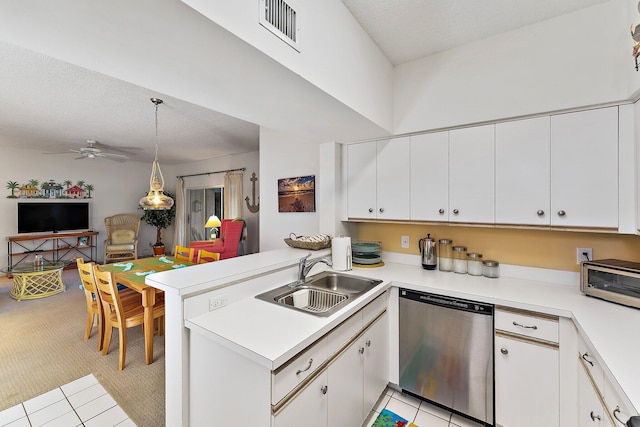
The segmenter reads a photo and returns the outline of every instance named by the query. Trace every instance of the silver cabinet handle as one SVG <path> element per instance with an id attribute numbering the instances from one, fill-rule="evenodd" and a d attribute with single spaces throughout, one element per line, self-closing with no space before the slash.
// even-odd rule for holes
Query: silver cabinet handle
<path id="1" fill-rule="evenodd" d="M 296 371 L 296 375 L 299 375 L 300 373 L 308 371 L 311 367 L 313 362 L 313 359 L 311 358 L 308 363 L 308 366 L 304 369 L 300 370 L 300 369 Z"/>
<path id="2" fill-rule="evenodd" d="M 594 412 L 592 411 L 590 412 L 590 416 L 592 420 L 593 421 L 597 420 L 596 419 L 600 421 L 601 419 L 600 415 L 594 415 Z"/>
<path id="3" fill-rule="evenodd" d="M 459 210 L 458 209 L 454 209 L 453 212 L 453 213 L 457 215 L 459 212 Z"/>
<path id="4" fill-rule="evenodd" d="M 581 358 L 592 366 L 594 366 L 594 363 L 590 360 L 587 358 L 589 357 L 588 353 L 584 353 L 581 357 L 583 357 Z"/>
<path id="5" fill-rule="evenodd" d="M 373 208 L 369 208 L 368 211 L 370 213 L 374 212 L 373 211 Z"/>
<path id="6" fill-rule="evenodd" d="M 367 340 L 366 342 L 366 346 L 369 347 L 371 346 L 371 340 Z"/>
<path id="7" fill-rule="evenodd" d="M 504 348 L 500 348 L 502 349 L 500 350 L 503 355 L 507 355 L 508 353 L 508 349 Z"/>
<path id="8" fill-rule="evenodd" d="M 564 210 L 560 210 L 558 213 L 558 215 L 562 217 L 566 215 L 566 212 Z"/>
<path id="9" fill-rule="evenodd" d="M 542 210 L 538 210 L 537 213 L 538 216 L 542 216 L 544 215 L 544 211 Z"/>
<path id="10" fill-rule="evenodd" d="M 439 214 L 444 214 L 445 210 L 441 208 L 441 209 L 438 210 Z"/>
<path id="11" fill-rule="evenodd" d="M 382 213 L 384 212 L 384 208 L 379 208 L 379 212 Z"/>
<path id="12" fill-rule="evenodd" d="M 328 390 L 328 386 L 324 385 L 326 386 L 322 386 L 321 389 L 322 394 L 324 395 L 326 394 Z"/>
<path id="13" fill-rule="evenodd" d="M 536 325 L 530 326 L 525 325 L 517 323 L 516 321 L 513 321 L 513 325 L 519 327 L 526 329 L 531 329 L 536 330 L 538 329 Z"/>
<path id="14" fill-rule="evenodd" d="M 364 354 L 365 349 L 366 348 L 362 347 L 359 349 L 359 354 L 362 354 L 360 355 Z"/>
<path id="15" fill-rule="evenodd" d="M 621 412 L 621 411 L 618 405 L 616 407 L 613 412 L 614 418 L 624 426 L 627 426 L 627 423 L 619 418 L 617 414 Z"/>

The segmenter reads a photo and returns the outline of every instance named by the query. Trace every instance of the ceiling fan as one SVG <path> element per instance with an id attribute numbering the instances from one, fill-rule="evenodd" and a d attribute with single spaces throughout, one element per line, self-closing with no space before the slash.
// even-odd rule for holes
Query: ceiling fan
<path id="1" fill-rule="evenodd" d="M 87 146 L 76 149 L 72 148 L 68 151 L 45 153 L 41 154 L 67 154 L 71 152 L 79 154 L 80 155 L 74 159 L 76 160 L 100 158 L 104 158 L 120 162 L 125 162 L 130 158 L 125 154 L 103 151 L 105 150 L 114 151 L 118 151 L 122 153 L 128 153 L 121 149 L 115 148 L 91 139 L 86 139 Z"/>

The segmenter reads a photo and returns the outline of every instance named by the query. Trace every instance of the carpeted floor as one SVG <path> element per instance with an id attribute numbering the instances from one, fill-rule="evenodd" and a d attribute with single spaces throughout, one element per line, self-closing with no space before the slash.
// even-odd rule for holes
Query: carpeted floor
<path id="1" fill-rule="evenodd" d="M 77 270 L 68 270 L 62 273 L 67 290 L 60 294 L 40 299 L 17 302 L 9 296 L 13 280 L 0 276 L 0 411 L 91 373 L 138 426 L 159 426 L 165 424 L 165 399 L 164 338 L 156 336 L 154 342 L 154 363 L 146 365 L 144 360 L 144 338 L 141 327 L 128 329 L 126 364 L 124 371 L 118 371 L 118 337 L 115 331 L 108 355 L 103 356 L 96 349 L 96 328 L 88 341 L 83 340 L 86 309 L 84 294 L 78 287 L 80 283 Z"/>

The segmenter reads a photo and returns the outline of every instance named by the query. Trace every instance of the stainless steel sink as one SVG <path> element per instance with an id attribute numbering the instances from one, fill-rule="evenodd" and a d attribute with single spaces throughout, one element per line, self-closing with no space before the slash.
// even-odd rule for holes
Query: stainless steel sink
<path id="1" fill-rule="evenodd" d="M 383 281 L 353 276 L 332 272 L 325 272 L 307 278 L 304 283 L 299 284 L 295 282 L 270 290 L 255 297 L 259 299 L 293 309 L 302 311 L 322 317 L 326 317 L 332 314 L 382 282 Z"/>

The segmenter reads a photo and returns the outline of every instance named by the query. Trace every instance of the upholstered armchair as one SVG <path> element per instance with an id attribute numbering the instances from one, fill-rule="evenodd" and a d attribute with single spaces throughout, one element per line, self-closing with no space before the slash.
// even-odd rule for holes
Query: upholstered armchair
<path id="1" fill-rule="evenodd" d="M 140 223 L 140 216 L 133 214 L 119 214 L 108 217 L 106 217 L 104 221 L 107 234 L 107 238 L 104 242 L 104 263 L 128 260 L 137 259 L 137 243 L 138 231 Z"/>
<path id="2" fill-rule="evenodd" d="M 221 222 L 220 238 L 210 241 L 192 241 L 189 245 L 190 248 L 194 248 L 196 251 L 196 258 L 197 256 L 197 252 L 201 249 L 220 254 L 220 260 L 236 257 L 238 254 L 238 249 L 242 235 L 244 226 L 244 221 L 235 221 L 231 219 L 223 219 Z"/>

